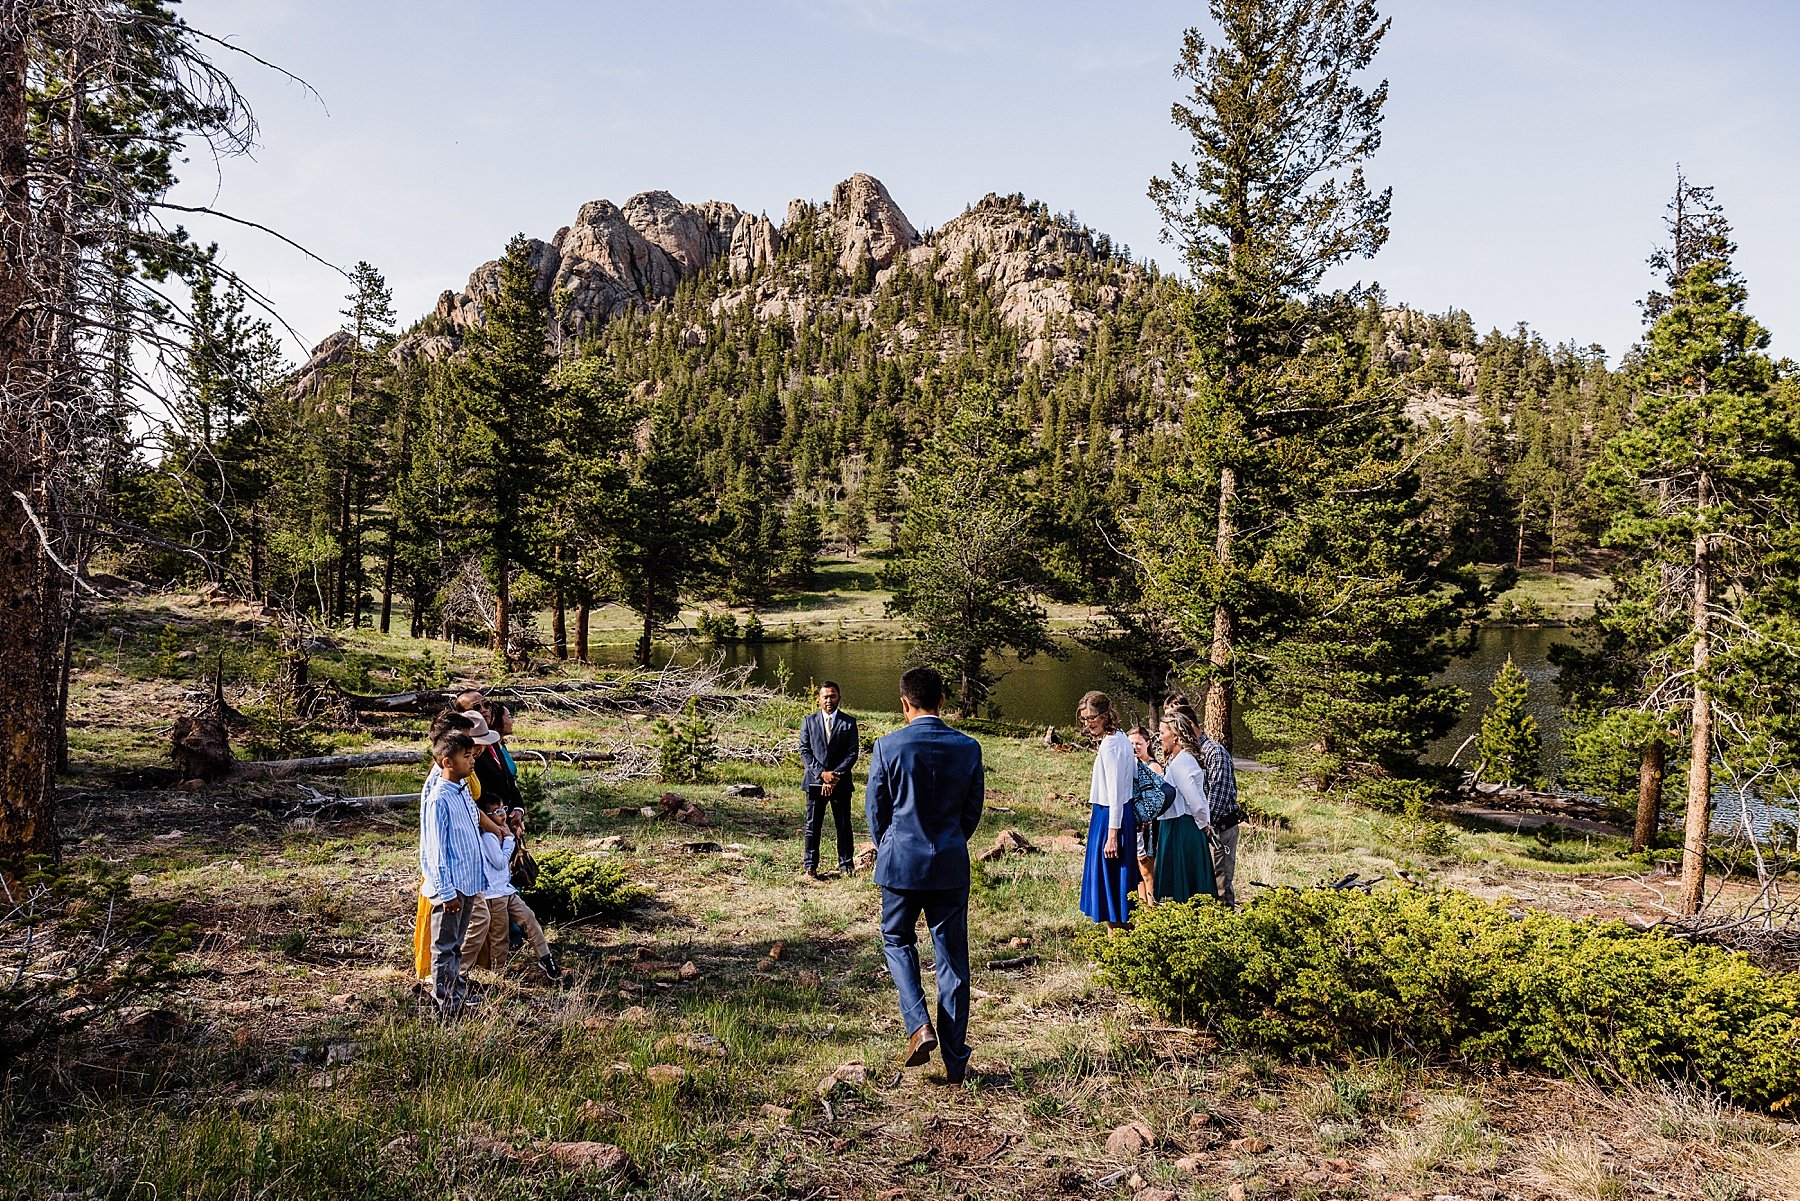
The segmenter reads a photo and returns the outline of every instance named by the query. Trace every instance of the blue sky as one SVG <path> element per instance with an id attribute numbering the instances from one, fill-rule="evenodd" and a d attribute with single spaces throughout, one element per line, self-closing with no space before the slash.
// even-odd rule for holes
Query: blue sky
<path id="1" fill-rule="evenodd" d="M 306 78 L 319 96 L 241 59 L 233 70 L 263 124 L 254 159 L 191 163 L 177 199 L 212 204 L 273 227 L 337 264 L 367 259 L 387 275 L 405 324 L 521 231 L 547 239 L 587 200 L 662 188 L 689 202 L 716 198 L 779 216 L 790 198 L 824 199 L 833 183 L 860 169 L 881 178 L 918 228 L 937 226 L 989 191 L 1026 193 L 1175 268 L 1145 185 L 1187 149 L 1167 114 L 1182 88 L 1170 73 L 1185 27 L 1206 22 L 1205 4 L 1144 0 L 774 0 L 557 3 L 387 0 L 185 0 L 186 19 Z M 1393 27 L 1373 72 L 1391 82 L 1384 145 L 1367 170 L 1395 193 L 1389 246 L 1338 280 L 1380 281 L 1394 298 L 1423 309 L 1467 308 L 1480 330 L 1526 321 L 1553 341 L 1598 342 L 1616 357 L 1639 333 L 1637 306 L 1678 160 L 1694 182 L 1713 184 L 1736 228 L 1753 311 L 1774 331 L 1776 351 L 1800 354 L 1800 242 L 1793 198 L 1800 185 L 1799 6 L 1772 0 L 1562 0 L 1387 0 Z M 306 343 L 335 328 L 345 281 L 264 235 L 201 220 L 193 228 L 223 244 L 228 262 L 273 298 Z"/>

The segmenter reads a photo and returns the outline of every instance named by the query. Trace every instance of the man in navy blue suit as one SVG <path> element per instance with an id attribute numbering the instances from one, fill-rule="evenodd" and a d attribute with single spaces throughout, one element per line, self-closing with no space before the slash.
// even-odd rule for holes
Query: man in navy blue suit
<path id="1" fill-rule="evenodd" d="M 930 667 L 907 670 L 900 682 L 902 712 L 908 724 L 873 744 L 866 794 L 866 816 L 877 851 L 876 881 L 882 894 L 882 930 L 888 967 L 897 989 L 909 1040 L 904 1066 L 921 1067 L 941 1045 L 947 1083 L 962 1083 L 971 1053 L 966 1038 L 970 998 L 967 928 L 970 870 L 967 843 L 979 823 L 985 794 L 981 747 L 975 739 L 949 728 L 938 715 L 944 690 L 941 675 Z M 938 1006 L 937 1028 L 930 1022 L 921 983 L 915 924 L 923 913 L 934 940 Z"/>
<path id="2" fill-rule="evenodd" d="M 850 876 L 854 867 L 854 844 L 851 831 L 850 802 L 853 792 L 851 773 L 860 751 L 859 734 L 854 717 L 840 709 L 840 691 L 836 683 L 826 680 L 819 688 L 818 709 L 804 719 L 800 737 L 800 751 L 804 769 L 803 784 L 807 801 L 803 857 L 803 875 L 816 880 L 824 815 L 828 804 L 834 819 L 839 871 Z"/>

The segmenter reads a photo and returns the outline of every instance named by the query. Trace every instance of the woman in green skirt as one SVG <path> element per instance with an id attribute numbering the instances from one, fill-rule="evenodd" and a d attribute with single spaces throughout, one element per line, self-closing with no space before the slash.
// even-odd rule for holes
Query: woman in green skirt
<path id="1" fill-rule="evenodd" d="M 1178 710 L 1166 710 L 1158 733 L 1167 762 L 1163 778 L 1175 788 L 1176 796 L 1158 823 L 1158 843 L 1156 852 L 1155 895 L 1160 900 L 1186 901 L 1199 894 L 1217 897 L 1209 835 L 1211 823 L 1208 795 L 1200 756 L 1201 732 L 1190 715 Z"/>

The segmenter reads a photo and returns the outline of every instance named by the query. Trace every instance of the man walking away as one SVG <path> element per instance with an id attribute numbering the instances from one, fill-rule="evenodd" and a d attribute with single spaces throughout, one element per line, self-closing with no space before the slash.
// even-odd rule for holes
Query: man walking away
<path id="1" fill-rule="evenodd" d="M 859 734 L 854 717 L 840 709 L 840 691 L 836 683 L 826 680 L 818 690 L 818 709 L 803 720 L 800 741 L 806 808 L 803 872 L 806 877 L 817 879 L 824 812 L 829 802 L 834 821 L 839 871 L 846 876 L 854 870 L 854 844 L 850 819 L 851 773 L 859 754 Z"/>
<path id="2" fill-rule="evenodd" d="M 944 681 L 934 668 L 918 667 L 905 672 L 900 682 L 902 712 L 908 724 L 873 744 L 866 795 L 865 815 L 877 850 L 876 882 L 882 893 L 882 928 L 887 965 L 895 983 L 909 1040 L 904 1066 L 921 1067 L 940 1045 L 948 1084 L 962 1083 L 971 1053 L 966 1037 L 970 998 L 967 920 L 970 873 L 967 843 L 979 823 L 985 796 L 981 747 L 975 739 L 949 728 L 939 717 Z M 916 922 L 923 913 L 935 945 L 938 1019 L 935 1030 L 928 1017 L 916 944 Z"/>

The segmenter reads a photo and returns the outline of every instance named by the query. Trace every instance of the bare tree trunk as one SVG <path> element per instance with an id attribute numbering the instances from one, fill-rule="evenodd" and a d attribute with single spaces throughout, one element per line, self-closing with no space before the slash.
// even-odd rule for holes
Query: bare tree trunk
<path id="1" fill-rule="evenodd" d="M 1632 846 L 1633 851 L 1640 851 L 1653 847 L 1660 822 L 1660 809 L 1665 770 L 1666 746 L 1659 737 L 1646 744 L 1641 756 L 1638 804 Z"/>
<path id="2" fill-rule="evenodd" d="M 1230 749 L 1233 701 L 1233 656 L 1235 616 L 1227 604 L 1220 602 L 1215 605 L 1213 637 L 1209 661 L 1213 672 L 1205 700 L 1204 727 L 1209 737 Z M 1237 473 L 1233 467 L 1221 468 L 1216 554 L 1222 570 L 1230 565 L 1235 539 L 1235 501 L 1237 490 Z"/>
<path id="3" fill-rule="evenodd" d="M 637 664 L 641 669 L 650 667 L 653 633 L 653 625 L 652 606 L 646 602 L 643 612 L 642 628 L 637 647 Z"/>
<path id="4" fill-rule="evenodd" d="M 509 646 L 510 604 L 510 563 L 502 557 L 498 565 L 496 588 L 495 633 L 495 649 L 503 656 L 507 655 Z"/>
<path id="5" fill-rule="evenodd" d="M 585 602 L 578 605 L 576 611 L 576 627 L 575 650 L 576 658 L 579 662 L 586 663 L 590 661 L 589 642 L 589 607 Z"/>
<path id="6" fill-rule="evenodd" d="M 559 586 L 553 592 L 552 630 L 554 654 L 560 660 L 568 660 L 568 646 L 565 604 L 562 591 Z"/>
<path id="7" fill-rule="evenodd" d="M 1695 638 L 1692 661 L 1693 685 L 1690 756 L 1679 906 L 1683 915 L 1698 913 L 1703 897 L 1712 787 L 1711 768 L 1713 725 L 1710 695 L 1706 681 L 1710 665 L 1710 559 L 1709 536 L 1703 531 L 1695 536 L 1694 555 L 1693 633 Z M 1703 514 L 1708 504 L 1708 487 L 1704 475 L 1699 482 L 1699 508 Z"/>
<path id="8" fill-rule="evenodd" d="M 385 551 L 383 574 L 382 599 L 379 628 L 381 633 L 387 634 L 390 629 L 397 544 L 397 532 L 391 520 Z"/>
<path id="9" fill-rule="evenodd" d="M 33 212 L 29 181 L 26 29 L 31 17 L 8 2 L 5 21 L 0 23 L 0 598 L 0 663 L 0 713 L 4 713 L 5 742 L 0 744 L 0 874 L 15 874 L 24 857 L 52 850 L 53 831 L 56 683 L 49 648 L 63 642 L 53 616 L 61 602 L 54 572 L 19 497 L 42 504 L 41 476 L 34 468 L 50 450 L 36 435 L 28 398 L 44 389 L 37 318 L 23 310 L 32 301 L 31 270 Z"/>

